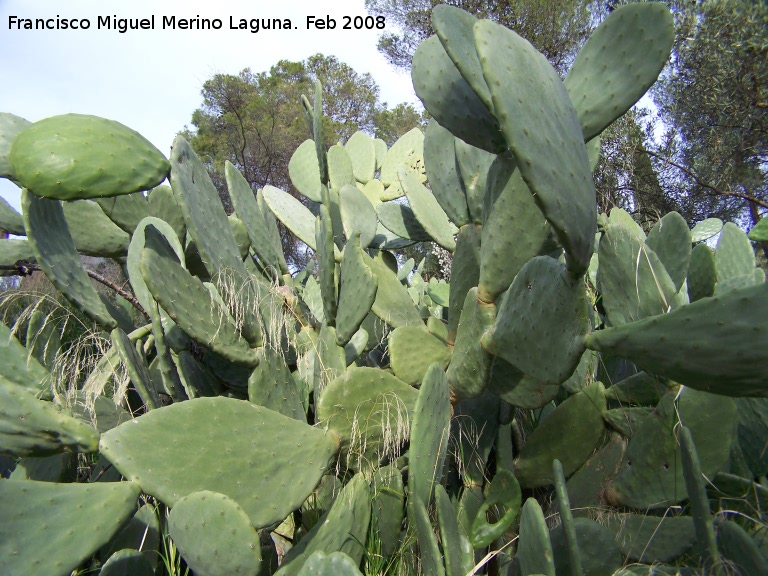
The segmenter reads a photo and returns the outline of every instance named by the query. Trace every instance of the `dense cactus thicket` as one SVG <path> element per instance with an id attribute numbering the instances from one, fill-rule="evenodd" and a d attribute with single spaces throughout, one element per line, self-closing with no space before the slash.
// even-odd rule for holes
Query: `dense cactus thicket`
<path id="1" fill-rule="evenodd" d="M 72 114 L 30 123 L 11 114 L 0 114 L 0 173 L 22 187 L 23 215 L 0 205 L 0 227 L 26 239 L 0 240 L 0 264 L 6 268 L 33 264 L 112 341 L 96 365 L 77 377 L 59 369 L 61 335 L 38 313 L 24 327 L 0 325 L 0 452 L 10 457 L 10 479 L 0 480 L 0 573 L 10 575 L 165 574 L 169 549 L 176 549 L 195 575 L 422 574 L 448 576 L 482 573 L 515 575 L 768 574 L 765 516 L 768 430 L 768 288 L 747 236 L 736 226 L 708 219 L 691 230 L 677 213 L 665 215 L 647 235 L 622 209 L 598 215 L 592 173 L 602 131 L 631 107 L 651 86 L 669 57 L 674 35 L 672 16 L 661 3 L 638 3 L 615 9 L 584 46 L 564 81 L 528 42 L 506 28 L 445 5 L 433 9 L 435 35 L 421 44 L 413 59 L 413 83 L 432 119 L 426 131 L 405 133 L 391 148 L 361 132 L 330 148 L 323 140 L 321 89 L 303 103 L 312 137 L 297 149 L 288 167 L 304 203 L 272 186 L 253 192 L 235 166 L 226 165 L 226 180 L 235 213 L 228 217 L 204 167 L 186 141 L 178 136 L 167 159 L 136 132 L 109 120 Z M 79 255 L 111 257 L 123 265 L 135 301 L 116 303 L 95 291 Z M 403 264 L 394 252 L 418 241 L 432 241 L 453 254 L 450 284 L 425 278 L 412 260 Z M 283 255 L 277 220 L 314 251 L 313 269 L 290 270 Z"/>

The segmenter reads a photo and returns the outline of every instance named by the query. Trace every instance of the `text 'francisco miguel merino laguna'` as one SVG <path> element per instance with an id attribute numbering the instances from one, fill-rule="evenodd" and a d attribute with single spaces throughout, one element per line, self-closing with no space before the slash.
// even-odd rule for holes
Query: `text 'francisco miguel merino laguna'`
<path id="1" fill-rule="evenodd" d="M 180 30 L 219 30 L 224 28 L 224 22 L 218 18 L 202 18 L 198 15 L 194 18 L 180 18 L 176 16 L 165 16 L 159 17 L 153 16 L 145 18 L 120 18 L 116 16 L 97 16 L 95 29 L 114 30 L 122 34 L 130 30 L 156 30 L 156 20 L 161 23 L 161 29 Z M 54 18 L 22 18 L 11 14 L 8 18 L 8 30 L 86 30 L 92 28 L 92 21 L 87 18 L 63 18 L 58 15 Z M 287 18 L 236 18 L 230 15 L 228 30 L 248 30 L 252 33 L 256 33 L 262 30 L 273 30 L 294 29 L 291 20 Z M 308 17 L 308 27 L 315 27 L 310 24 L 310 19 L 315 20 L 315 17 Z"/>

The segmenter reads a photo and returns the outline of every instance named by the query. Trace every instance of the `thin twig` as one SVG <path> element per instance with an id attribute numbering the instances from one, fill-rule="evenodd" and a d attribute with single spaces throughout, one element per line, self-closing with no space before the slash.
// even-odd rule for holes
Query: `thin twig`
<path id="1" fill-rule="evenodd" d="M 149 316 L 137 299 L 131 294 L 110 280 L 91 270 L 85 269 L 88 275 L 93 279 L 108 287 L 132 304 L 147 320 L 151 320 Z M 5 271 L 13 271 L 22 276 L 27 276 L 34 272 L 43 271 L 38 264 L 19 261 L 12 265 L 0 265 L 0 270 Z"/>
<path id="2" fill-rule="evenodd" d="M 642 147 L 636 147 L 639 151 L 644 152 L 659 159 L 668 164 L 682 171 L 689 176 L 692 177 L 697 184 L 720 195 L 741 198 L 760 206 L 764 208 L 768 208 L 768 203 L 748 194 L 723 190 L 716 187 L 709 183 L 704 181 L 693 172 L 684 166 L 671 160 L 667 157 Z"/>

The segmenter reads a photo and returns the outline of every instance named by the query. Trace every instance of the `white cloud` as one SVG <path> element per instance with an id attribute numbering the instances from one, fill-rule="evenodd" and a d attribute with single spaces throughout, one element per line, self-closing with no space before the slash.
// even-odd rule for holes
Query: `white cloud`
<path id="1" fill-rule="evenodd" d="M 204 82 L 215 73 L 236 73 L 249 66 L 253 71 L 266 71 L 280 59 L 300 61 L 317 52 L 334 55 L 360 73 L 370 72 L 381 88 L 381 99 L 392 106 L 404 101 L 417 103 L 408 74 L 395 72 L 375 48 L 380 30 L 343 30 L 343 16 L 366 16 L 363 0 L 338 0 L 323 4 L 306 0 L 267 3 L 238 0 L 192 0 L 178 1 L 123 0 L 108 2 L 93 0 L 0 0 L 0 77 L 4 82 L 0 95 L 0 111 L 10 112 L 32 121 L 69 112 L 93 114 L 117 120 L 140 132 L 161 150 L 167 152 L 175 134 L 190 122 L 192 112 L 201 104 L 200 91 Z M 92 26 L 87 30 L 9 30 L 9 17 L 55 19 L 88 18 Z M 98 17 L 147 18 L 155 16 L 155 30 L 129 30 L 125 33 L 97 28 Z M 221 19 L 223 28 L 216 30 L 163 30 L 161 17 Z M 266 18 L 290 19 L 296 30 L 229 30 L 230 20 Z M 306 29 L 306 16 L 331 17 L 337 21 L 335 30 Z M 18 208 L 18 191 L 12 184 L 0 178 L 0 194 Z"/>

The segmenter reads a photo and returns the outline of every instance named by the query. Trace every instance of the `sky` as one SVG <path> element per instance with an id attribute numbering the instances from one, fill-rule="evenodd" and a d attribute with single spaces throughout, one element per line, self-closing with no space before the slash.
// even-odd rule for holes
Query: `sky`
<path id="1" fill-rule="evenodd" d="M 316 53 L 334 55 L 360 73 L 370 73 L 381 88 L 380 100 L 392 107 L 402 102 L 418 104 L 409 74 L 395 71 L 375 48 L 382 30 L 344 29 L 345 17 L 366 16 L 363 0 L 331 0 L 325 3 L 307 0 L 260 2 L 241 0 L 0 0 L 0 112 L 9 112 L 33 122 L 54 115 L 72 113 L 90 114 L 116 120 L 139 132 L 167 155 L 175 134 L 190 124 L 192 112 L 202 104 L 201 90 L 204 82 L 216 73 L 235 74 L 248 67 L 255 72 L 266 71 L 280 59 L 300 61 Z M 19 30 L 11 22 L 27 19 L 47 18 L 55 28 L 56 20 L 89 19 L 90 29 Z M 154 30 L 127 30 L 124 34 L 115 29 L 98 28 L 99 17 L 149 19 L 154 15 Z M 230 17 L 237 28 L 242 18 L 249 24 L 252 19 L 290 19 L 293 29 L 250 31 L 230 28 Z M 220 19 L 222 26 L 219 30 L 178 29 L 179 19 Z M 6 179 L 0 179 L 0 195 L 19 210 L 20 190 Z M 336 21 L 335 29 L 307 27 L 308 16 L 324 23 L 328 17 Z M 177 29 L 163 28 L 163 17 L 176 19 Z"/>

